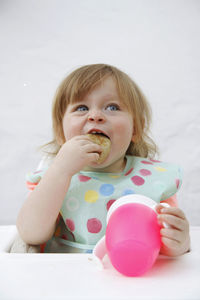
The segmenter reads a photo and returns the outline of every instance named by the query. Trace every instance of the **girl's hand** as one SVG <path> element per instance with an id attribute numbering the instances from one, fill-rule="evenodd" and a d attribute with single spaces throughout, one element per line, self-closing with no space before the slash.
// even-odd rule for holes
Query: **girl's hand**
<path id="1" fill-rule="evenodd" d="M 63 144 L 56 157 L 54 161 L 54 163 L 58 167 L 59 167 L 61 172 L 68 175 L 72 176 L 76 173 L 78 172 L 86 166 L 91 164 L 92 163 L 96 163 L 98 159 L 101 152 L 101 146 L 98 145 L 93 142 L 86 135 L 82 135 L 80 136 L 76 136 L 72 138 Z"/>
<path id="2" fill-rule="evenodd" d="M 165 207 L 160 204 L 156 205 L 156 210 L 158 214 L 158 220 L 162 225 L 161 232 L 160 230 L 162 244 L 160 253 L 165 255 L 172 256 L 176 256 L 181 255 L 189 251 L 190 246 L 189 225 L 188 221 L 185 215 L 182 210 L 176 207 Z M 169 228 L 163 227 L 163 221 L 167 224 Z"/>

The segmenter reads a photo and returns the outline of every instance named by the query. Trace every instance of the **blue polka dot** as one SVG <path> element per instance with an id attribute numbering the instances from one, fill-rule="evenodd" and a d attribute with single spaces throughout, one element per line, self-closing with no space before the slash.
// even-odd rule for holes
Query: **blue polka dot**
<path id="1" fill-rule="evenodd" d="M 122 196 L 128 195 L 131 194 L 135 194 L 134 190 L 130 189 L 127 189 L 123 191 Z"/>
<path id="2" fill-rule="evenodd" d="M 93 250 L 86 250 L 85 254 L 86 253 L 90 253 L 89 254 L 93 252 Z"/>
<path id="3" fill-rule="evenodd" d="M 102 184 L 100 188 L 100 193 L 105 196 L 111 196 L 109 195 L 113 194 L 114 190 L 114 186 L 111 184 Z"/>

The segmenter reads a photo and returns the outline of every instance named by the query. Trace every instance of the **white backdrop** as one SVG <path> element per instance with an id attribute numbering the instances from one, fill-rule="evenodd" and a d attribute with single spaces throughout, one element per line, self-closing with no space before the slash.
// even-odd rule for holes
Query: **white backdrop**
<path id="1" fill-rule="evenodd" d="M 200 225 L 200 107 L 199 103 L 200 97 L 199 77 L 200 73 L 200 0 L 170 0 L 166 1 L 152 0 L 103 0 L 99 1 L 91 0 L 12 0 L 0 0 L 0 150 L 0 165 L 1 171 L 0 190 L 1 194 L 0 203 L 0 224 L 14 224 L 19 210 L 26 196 L 25 177 L 26 173 L 35 169 L 41 157 L 36 147 L 47 142 L 51 137 L 51 104 L 55 89 L 65 75 L 72 70 L 82 65 L 93 63 L 106 63 L 115 65 L 129 74 L 140 86 L 148 98 L 153 108 L 153 121 L 152 134 L 160 149 L 160 158 L 164 161 L 179 163 L 184 170 L 184 180 L 179 196 L 179 205 L 185 212 L 192 225 Z"/>

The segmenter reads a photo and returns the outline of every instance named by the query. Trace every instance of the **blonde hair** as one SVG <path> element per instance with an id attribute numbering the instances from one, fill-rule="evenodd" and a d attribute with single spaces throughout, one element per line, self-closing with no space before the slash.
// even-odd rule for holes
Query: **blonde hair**
<path id="1" fill-rule="evenodd" d="M 53 132 L 53 140 L 44 146 L 50 146 L 51 150 L 49 153 L 56 155 L 61 147 L 59 140 L 60 141 L 65 142 L 65 140 L 62 123 L 65 112 L 68 104 L 77 102 L 84 98 L 87 94 L 109 76 L 113 78 L 116 84 L 117 90 L 121 101 L 123 101 L 133 116 L 134 128 L 135 132 L 134 133 L 135 137 L 134 142 L 131 142 L 125 154 L 153 158 L 157 151 L 157 147 L 149 135 L 149 129 L 151 121 L 151 109 L 143 93 L 133 80 L 125 73 L 113 66 L 105 64 L 92 64 L 83 66 L 77 69 L 70 74 L 62 81 L 57 90 L 54 98 L 52 110 Z"/>

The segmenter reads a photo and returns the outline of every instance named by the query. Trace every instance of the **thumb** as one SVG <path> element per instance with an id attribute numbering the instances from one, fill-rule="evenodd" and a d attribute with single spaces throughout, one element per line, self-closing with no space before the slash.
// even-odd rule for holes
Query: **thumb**
<path id="1" fill-rule="evenodd" d="M 161 213 L 161 209 L 165 207 L 165 206 L 160 203 L 156 205 L 155 208 L 156 211 L 159 215 Z"/>

